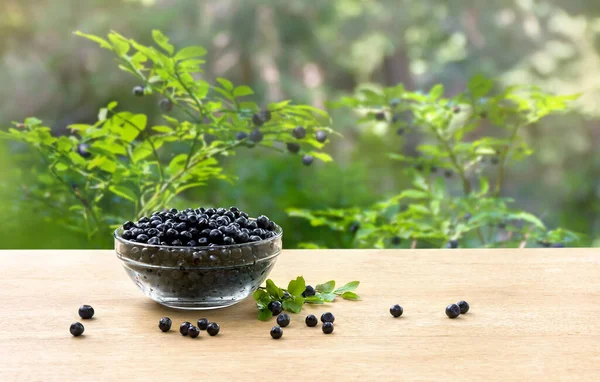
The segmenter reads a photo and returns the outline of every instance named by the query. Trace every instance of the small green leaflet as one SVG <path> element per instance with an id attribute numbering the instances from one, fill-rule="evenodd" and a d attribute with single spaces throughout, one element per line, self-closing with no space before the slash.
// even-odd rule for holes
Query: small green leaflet
<path id="1" fill-rule="evenodd" d="M 331 280 L 327 282 L 322 284 L 318 284 L 315 288 L 316 291 L 319 292 L 324 293 L 328 293 L 332 292 L 335 288 L 335 281 L 333 280 Z"/>
<path id="2" fill-rule="evenodd" d="M 276 299 L 280 299 L 283 297 L 284 293 L 282 289 L 276 286 L 272 280 L 268 279 L 266 282 L 266 287 L 267 291 L 270 295 Z"/>
<path id="3" fill-rule="evenodd" d="M 346 291 L 340 296 L 343 298 L 349 300 L 358 300 L 361 298 L 354 292 L 350 291 Z"/>
<path id="4" fill-rule="evenodd" d="M 345 292 L 349 291 L 353 291 L 357 289 L 360 283 L 359 281 L 352 281 L 339 288 L 334 291 L 334 293 L 339 295 L 344 293 Z"/>
<path id="5" fill-rule="evenodd" d="M 283 301 L 283 308 L 287 311 L 294 313 L 300 313 L 305 300 L 301 296 L 296 296 L 295 295 L 293 299 L 287 299 Z"/>
<path id="6" fill-rule="evenodd" d="M 298 276 L 295 280 L 291 280 L 288 285 L 288 291 L 291 295 L 295 296 L 299 296 L 303 293 L 306 288 L 305 280 L 302 276 Z"/>
<path id="7" fill-rule="evenodd" d="M 266 307 L 264 307 L 258 310 L 258 319 L 262 321 L 266 321 L 270 319 L 272 316 L 272 312 Z"/>

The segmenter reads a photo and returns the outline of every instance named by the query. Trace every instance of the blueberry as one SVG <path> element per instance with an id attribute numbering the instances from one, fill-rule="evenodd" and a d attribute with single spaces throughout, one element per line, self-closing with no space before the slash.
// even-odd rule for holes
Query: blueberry
<path id="1" fill-rule="evenodd" d="M 397 129 L 396 132 L 397 135 L 403 135 L 405 131 L 405 129 L 401 127 Z"/>
<path id="2" fill-rule="evenodd" d="M 353 222 L 349 227 L 349 231 L 354 234 L 355 233 L 357 232 L 360 227 L 360 224 L 357 222 Z"/>
<path id="3" fill-rule="evenodd" d="M 228 217 L 224 216 L 219 216 L 215 221 L 218 226 L 226 226 L 230 224 L 231 222 Z"/>
<path id="4" fill-rule="evenodd" d="M 248 221 L 245 217 L 239 216 L 234 222 L 240 225 L 240 227 L 245 227 L 247 225 Z"/>
<path id="5" fill-rule="evenodd" d="M 564 248 L 565 246 L 564 244 L 560 243 L 554 243 L 549 246 L 552 248 Z"/>
<path id="6" fill-rule="evenodd" d="M 390 307 L 390 314 L 394 317 L 400 317 L 403 313 L 403 309 L 400 305 L 396 304 Z"/>
<path id="7" fill-rule="evenodd" d="M 132 92 L 134 95 L 139 97 L 144 96 L 144 88 L 141 86 L 135 86 L 134 88 L 133 86 Z"/>
<path id="8" fill-rule="evenodd" d="M 240 232 L 237 237 L 237 241 L 240 243 L 245 243 L 249 241 L 250 240 L 250 236 L 245 232 Z"/>
<path id="9" fill-rule="evenodd" d="M 166 232 L 166 236 L 169 237 L 173 238 L 178 236 L 178 234 L 177 230 L 173 229 L 174 228 L 169 228 Z"/>
<path id="10" fill-rule="evenodd" d="M 457 304 L 460 310 L 460 314 L 464 314 L 468 312 L 470 308 L 469 304 L 466 301 L 462 300 L 457 303 Z"/>
<path id="11" fill-rule="evenodd" d="M 159 238 L 155 236 L 156 237 L 151 237 L 147 242 L 147 244 L 154 245 L 158 245 L 160 244 L 160 240 Z"/>
<path id="12" fill-rule="evenodd" d="M 231 222 L 235 221 L 236 217 L 235 213 L 231 211 L 226 211 L 223 216 L 225 216 L 229 218 Z"/>
<path id="13" fill-rule="evenodd" d="M 310 155 L 306 154 L 307 155 L 304 155 L 302 159 L 302 163 L 307 166 L 310 166 L 313 162 L 314 158 Z"/>
<path id="14" fill-rule="evenodd" d="M 321 315 L 321 322 L 325 323 L 326 322 L 334 323 L 335 319 L 334 315 L 330 312 L 326 312 Z"/>
<path id="15" fill-rule="evenodd" d="M 74 323 L 70 325 L 70 333 L 74 336 L 76 337 L 82 335 L 84 331 L 85 330 L 83 325 L 81 323 L 77 322 Z"/>
<path id="16" fill-rule="evenodd" d="M 458 248 L 459 242 L 458 244 L 458 240 L 452 239 L 447 244 L 447 248 L 454 249 Z"/>
<path id="17" fill-rule="evenodd" d="M 138 242 L 145 243 L 149 240 L 149 237 L 145 234 L 141 234 L 137 236 L 136 239 Z"/>
<path id="18" fill-rule="evenodd" d="M 270 334 L 273 339 L 277 339 L 281 338 L 283 334 L 283 330 L 279 326 L 275 326 L 270 330 Z"/>
<path id="19" fill-rule="evenodd" d="M 263 135 L 260 131 L 259 129 L 256 129 L 252 131 L 249 136 L 250 140 L 256 143 L 258 143 L 262 141 L 263 139 Z"/>
<path id="20" fill-rule="evenodd" d="M 463 219 L 468 221 L 472 216 L 472 214 L 468 212 L 463 216 Z"/>
<path id="21" fill-rule="evenodd" d="M 289 152 L 296 154 L 300 151 L 301 148 L 299 144 L 291 142 L 287 142 L 286 146 Z"/>
<path id="22" fill-rule="evenodd" d="M 124 230 L 122 234 L 122 238 L 126 239 L 127 240 L 133 239 L 134 237 L 133 232 L 129 230 Z"/>
<path id="23" fill-rule="evenodd" d="M 171 100 L 167 98 L 164 98 L 159 101 L 159 106 L 162 111 L 166 112 L 170 112 L 173 108 L 173 104 Z"/>
<path id="24" fill-rule="evenodd" d="M 306 325 L 309 327 L 314 327 L 318 324 L 318 320 L 316 316 L 312 314 L 308 314 L 305 320 Z"/>
<path id="25" fill-rule="evenodd" d="M 219 333 L 220 329 L 220 326 L 215 322 L 210 322 L 207 327 L 207 331 L 210 336 L 215 336 Z"/>
<path id="26" fill-rule="evenodd" d="M 216 211 L 214 208 L 210 208 L 206 210 L 205 213 L 206 214 L 209 216 L 215 215 Z"/>
<path id="27" fill-rule="evenodd" d="M 331 334 L 333 332 L 334 328 L 334 326 L 332 322 L 324 322 L 322 326 L 322 329 L 323 333 L 327 334 Z"/>
<path id="28" fill-rule="evenodd" d="M 196 327 L 190 324 L 190 325 L 188 328 L 188 334 L 190 338 L 194 338 L 198 337 L 199 333 L 199 329 Z"/>
<path id="29" fill-rule="evenodd" d="M 227 211 L 225 208 L 221 207 L 220 207 L 216 209 L 216 214 L 221 215 L 219 216 L 223 216 Z"/>
<path id="30" fill-rule="evenodd" d="M 232 206 L 228 209 L 232 212 L 235 213 L 239 213 L 240 211 L 240 209 L 239 208 L 235 206 Z"/>
<path id="31" fill-rule="evenodd" d="M 155 228 L 150 228 L 145 231 L 145 232 L 148 236 L 153 237 L 151 236 L 155 236 L 160 232 Z"/>
<path id="32" fill-rule="evenodd" d="M 396 246 L 401 244 L 401 238 L 397 236 L 393 236 L 395 237 L 392 237 L 391 241 L 392 245 L 395 245 Z"/>
<path id="33" fill-rule="evenodd" d="M 273 316 L 276 316 L 280 314 L 283 310 L 283 309 L 282 305 L 280 301 L 271 301 L 268 305 L 268 309 L 271 311 Z"/>
<path id="34" fill-rule="evenodd" d="M 375 113 L 375 119 L 379 121 L 384 121 L 386 118 L 386 116 L 384 112 L 379 112 Z"/>
<path id="35" fill-rule="evenodd" d="M 393 98 L 389 103 L 389 105 L 393 108 L 398 107 L 400 103 L 400 99 L 396 98 Z"/>
<path id="36" fill-rule="evenodd" d="M 249 228 L 247 229 L 252 230 L 258 228 L 257 222 L 254 220 L 252 220 L 247 223 L 246 228 Z"/>
<path id="37" fill-rule="evenodd" d="M 233 238 L 228 236 L 224 236 L 226 237 L 223 237 L 223 244 L 226 245 L 231 245 L 235 244 L 235 242 Z"/>
<path id="38" fill-rule="evenodd" d="M 183 231 L 179 233 L 181 240 L 185 241 L 187 240 L 185 239 L 190 240 L 194 237 L 193 236 L 189 231 Z"/>
<path id="39" fill-rule="evenodd" d="M 249 241 L 252 242 L 257 242 L 262 240 L 263 239 L 259 236 L 254 235 L 250 236 Z"/>
<path id="40" fill-rule="evenodd" d="M 306 135 L 306 129 L 300 125 L 292 130 L 292 136 L 297 139 L 303 139 Z"/>
<path id="41" fill-rule="evenodd" d="M 179 232 L 187 230 L 188 228 L 187 224 L 184 222 L 182 222 L 177 224 L 173 227 Z"/>
<path id="42" fill-rule="evenodd" d="M 185 321 L 180 325 L 180 329 L 179 330 L 181 334 L 181 335 L 186 336 L 188 335 L 188 332 L 189 328 L 193 325 L 189 322 Z"/>
<path id="43" fill-rule="evenodd" d="M 268 217 L 264 215 L 260 215 L 256 220 L 257 226 L 264 229 L 268 228 L 270 221 Z"/>
<path id="44" fill-rule="evenodd" d="M 89 145 L 85 143 L 79 143 L 76 149 L 78 154 L 82 157 L 84 158 L 88 158 L 92 155 L 91 154 L 88 150 L 89 150 Z"/>
<path id="45" fill-rule="evenodd" d="M 125 230 L 129 230 L 135 227 L 135 224 L 133 222 L 129 221 L 128 221 L 123 224 L 123 229 Z"/>
<path id="46" fill-rule="evenodd" d="M 315 139 L 319 142 L 323 143 L 324 142 L 327 140 L 327 133 L 324 131 L 321 130 L 317 131 L 315 135 Z"/>
<path id="47" fill-rule="evenodd" d="M 166 332 L 170 330 L 172 323 L 171 319 L 167 317 L 164 317 L 159 320 L 158 328 L 163 332 Z"/>
<path id="48" fill-rule="evenodd" d="M 79 309 L 78 314 L 79 312 L 79 316 L 83 319 L 90 319 L 92 318 L 94 314 L 94 310 L 92 306 L 88 305 L 82 305 Z"/>
<path id="49" fill-rule="evenodd" d="M 208 319 L 204 318 L 200 318 L 197 323 L 200 330 L 207 330 L 208 325 L 209 323 Z"/>
<path id="50" fill-rule="evenodd" d="M 450 318 L 453 319 L 459 316 L 461 312 L 461 311 L 460 307 L 456 304 L 451 304 L 447 306 L 445 310 L 446 315 Z"/>
<path id="51" fill-rule="evenodd" d="M 171 243 L 172 246 L 182 246 L 183 244 L 183 242 L 181 240 L 177 239 L 175 241 L 174 239 Z"/>
<path id="52" fill-rule="evenodd" d="M 315 296 L 316 292 L 314 288 L 310 285 L 307 285 L 305 288 L 305 289 L 302 294 L 303 297 L 306 297 Z"/>
<path id="53" fill-rule="evenodd" d="M 252 118 L 253 123 L 257 126 L 261 126 L 263 124 L 267 122 L 271 119 L 271 112 L 268 110 L 262 110 L 257 113 L 254 114 Z"/>
<path id="54" fill-rule="evenodd" d="M 281 327 L 287 327 L 290 323 L 290 319 L 289 315 L 285 313 L 282 313 L 277 316 L 277 324 Z"/>

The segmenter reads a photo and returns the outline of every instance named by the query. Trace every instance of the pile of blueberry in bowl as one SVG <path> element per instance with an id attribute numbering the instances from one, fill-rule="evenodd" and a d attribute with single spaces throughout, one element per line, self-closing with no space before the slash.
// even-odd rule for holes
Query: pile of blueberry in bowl
<path id="1" fill-rule="evenodd" d="M 154 212 L 151 216 L 141 218 L 136 222 L 128 221 L 114 232 L 116 252 L 129 276 L 148 297 L 168 307 L 184 309 L 209 309 L 230 306 L 251 295 L 266 279 L 282 249 L 282 229 L 263 214 L 255 219 L 236 207 L 226 208 L 190 208 L 180 211 L 173 209 Z"/>

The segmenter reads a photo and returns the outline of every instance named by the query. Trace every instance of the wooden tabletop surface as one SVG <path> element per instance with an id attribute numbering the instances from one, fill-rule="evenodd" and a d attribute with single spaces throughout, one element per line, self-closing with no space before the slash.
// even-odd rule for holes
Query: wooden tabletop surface
<path id="1" fill-rule="evenodd" d="M 360 279 L 361 302 L 342 301 L 320 306 L 306 306 L 302 314 L 294 315 L 281 340 L 270 339 L 269 330 L 276 323 L 256 320 L 256 308 L 251 298 L 230 308 L 201 312 L 169 310 L 145 297 L 128 277 L 112 251 L 0 251 L 1 328 L 0 333 L 0 381 L 141 380 L 147 381 L 210 380 L 442 380 L 517 381 L 580 380 L 600 380 L 600 251 L 595 249 L 527 249 L 523 250 L 357 250 L 283 251 L 271 276 L 280 285 L 301 274 L 312 285 L 332 279 L 340 283 Z M 194 321 L 203 316 L 221 324 L 221 334 L 209 338 L 204 331 L 196 340 L 181 336 L 176 329 L 183 320 Z M 325 336 L 319 328 L 307 328 L 304 323 L 305 314 L 332 311 L 336 317 L 334 334 Z M 472 311 L 451 321 L 444 314 L 445 306 L 462 299 L 469 301 Z M 80 320 L 76 312 L 81 304 L 92 304 L 96 313 L 92 320 Z M 174 322 L 171 332 L 162 334 L 156 326 L 162 316 L 169 316 Z M 78 320 L 85 324 L 85 334 L 77 338 L 70 336 L 69 325 Z M 394 320 L 388 308 L 396 302 L 405 307 L 403 317 Z"/>

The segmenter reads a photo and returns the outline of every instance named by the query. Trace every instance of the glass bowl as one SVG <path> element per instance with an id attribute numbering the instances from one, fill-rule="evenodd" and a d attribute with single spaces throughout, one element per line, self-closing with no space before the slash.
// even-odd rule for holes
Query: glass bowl
<path id="1" fill-rule="evenodd" d="M 152 245 L 133 242 L 122 238 L 123 227 L 117 229 L 114 234 L 116 256 L 123 261 L 123 265 L 128 275 L 149 298 L 168 307 L 182 309 L 210 309 L 226 307 L 237 303 L 249 296 L 263 283 L 274 266 L 282 247 L 282 228 L 277 226 L 275 236 L 261 241 L 230 245 L 194 247 L 183 247 Z"/>

